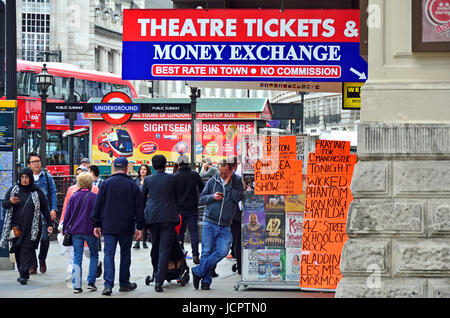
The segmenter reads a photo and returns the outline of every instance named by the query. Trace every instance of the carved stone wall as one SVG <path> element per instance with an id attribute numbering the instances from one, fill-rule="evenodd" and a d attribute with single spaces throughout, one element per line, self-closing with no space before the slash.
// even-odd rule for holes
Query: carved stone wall
<path id="1" fill-rule="evenodd" d="M 450 297 L 450 124 L 372 123 L 360 123 L 358 130 L 358 159 L 351 186 L 354 201 L 350 205 L 347 223 L 347 232 L 349 239 L 345 244 L 342 252 L 341 269 L 343 276 L 336 291 L 336 297 Z"/>

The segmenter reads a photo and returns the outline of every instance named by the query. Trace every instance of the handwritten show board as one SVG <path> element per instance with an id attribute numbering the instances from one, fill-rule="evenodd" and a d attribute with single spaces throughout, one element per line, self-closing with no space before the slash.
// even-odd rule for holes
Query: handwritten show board
<path id="1" fill-rule="evenodd" d="M 354 167 L 356 163 L 356 155 L 350 154 L 350 141 L 336 141 L 316 140 L 316 153 L 309 153 L 308 158 L 306 184 L 306 197 L 303 224 L 301 254 L 300 288 L 336 289 L 338 283 L 341 278 L 340 267 L 341 254 L 344 243 L 348 238 L 346 234 L 346 223 L 349 205 L 353 199 L 350 188 Z"/>

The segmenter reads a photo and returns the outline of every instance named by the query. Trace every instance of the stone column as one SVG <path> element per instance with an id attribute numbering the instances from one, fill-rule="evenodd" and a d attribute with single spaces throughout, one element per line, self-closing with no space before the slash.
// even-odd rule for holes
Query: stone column
<path id="1" fill-rule="evenodd" d="M 99 55 L 99 71 L 103 72 L 107 72 L 108 64 L 108 52 L 104 47 L 100 46 L 98 47 Z"/>
<path id="2" fill-rule="evenodd" d="M 336 297 L 450 297 L 450 116 L 448 111 L 450 96 L 450 53 L 421 53 L 411 52 L 411 0 L 373 0 L 368 3 L 381 11 L 381 26 L 369 27 L 369 78 L 362 90 L 361 122 L 358 126 L 358 159 L 351 186 L 354 199 L 350 206 L 347 224 L 348 241 L 344 244 L 340 268 L 343 276 L 336 291 Z"/>
<path id="3" fill-rule="evenodd" d="M 113 73 L 119 75 L 121 75 L 121 65 L 122 61 L 121 59 L 120 52 L 116 50 L 113 50 Z"/>

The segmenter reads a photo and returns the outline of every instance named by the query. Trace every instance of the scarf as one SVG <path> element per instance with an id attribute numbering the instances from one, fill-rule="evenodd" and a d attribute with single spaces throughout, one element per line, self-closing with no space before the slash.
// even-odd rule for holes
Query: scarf
<path id="1" fill-rule="evenodd" d="M 19 180 L 17 184 L 13 186 L 10 195 L 10 199 L 13 197 L 18 195 L 20 189 L 26 192 L 30 192 L 31 198 L 34 205 L 34 212 L 31 231 L 31 240 L 36 241 L 39 230 L 40 218 L 41 217 L 39 196 L 38 193 L 38 187 L 34 183 L 33 174 L 30 168 L 25 168 L 21 170 Z M 13 206 L 12 206 L 6 211 L 4 223 L 2 233 L 0 239 L 0 247 L 6 247 L 12 226 Z M 20 177 L 24 174 L 30 177 L 30 184 L 27 186 L 23 186 L 20 181 Z M 21 207 L 24 208 L 25 206 Z"/>

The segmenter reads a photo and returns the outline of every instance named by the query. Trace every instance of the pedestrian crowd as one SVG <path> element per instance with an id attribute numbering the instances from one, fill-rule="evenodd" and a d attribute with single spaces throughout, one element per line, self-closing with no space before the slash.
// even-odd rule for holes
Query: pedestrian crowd
<path id="1" fill-rule="evenodd" d="M 82 292 L 82 265 L 83 255 L 89 258 L 87 290 L 97 291 L 96 281 L 103 273 L 104 287 L 102 295 L 111 295 L 114 287 L 115 277 L 115 257 L 117 245 L 120 245 L 119 291 L 133 291 L 138 285 L 130 280 L 131 254 L 132 244 L 135 239 L 134 249 L 140 248 L 141 239 L 143 248 L 148 248 L 147 242 L 151 242 L 150 258 L 153 270 L 148 282 L 154 282 L 155 292 L 162 292 L 164 282 L 175 278 L 184 285 L 189 279 L 189 268 L 186 264 L 185 233 L 189 228 L 193 262 L 196 266 L 191 269 L 193 285 L 195 289 L 209 290 L 214 276 L 216 265 L 231 252 L 238 262 L 232 268 L 241 275 L 240 242 L 240 232 L 243 189 L 237 157 L 221 160 L 215 168 L 210 159 L 204 159 L 200 172 L 191 169 L 188 156 L 182 155 L 177 159 L 175 173 L 166 173 L 167 161 L 164 155 L 155 155 L 152 159 L 152 168 L 144 164 L 139 167 L 138 176 L 134 179 L 127 174 L 129 163 L 125 157 L 116 158 L 113 163 L 113 174 L 105 180 L 99 177 L 101 171 L 86 158 L 82 159 L 76 171 L 76 182 L 68 188 L 60 216 L 58 239 L 62 253 L 68 253 L 68 267 L 71 274 L 66 280 L 72 284 L 74 294 Z M 52 224 L 57 216 L 56 186 L 52 176 L 41 168 L 41 159 L 38 153 L 30 152 L 26 159 L 27 167 L 20 171 L 17 182 L 7 192 L 3 201 L 3 207 L 6 211 L 3 229 L 0 239 L 0 247 L 6 247 L 10 241 L 10 253 L 14 253 L 19 275 L 18 282 L 24 285 L 38 269 L 44 274 L 47 270 L 46 260 L 49 247 L 49 237 L 53 232 Z M 198 204 L 204 204 L 203 222 L 200 254 L 198 226 Z M 98 258 L 103 236 L 103 262 Z M 64 243 L 70 236 L 71 244 Z M 209 178 L 205 185 L 203 178 Z M 36 250 L 40 249 L 36 258 Z"/>

